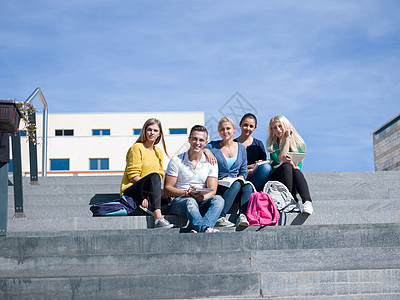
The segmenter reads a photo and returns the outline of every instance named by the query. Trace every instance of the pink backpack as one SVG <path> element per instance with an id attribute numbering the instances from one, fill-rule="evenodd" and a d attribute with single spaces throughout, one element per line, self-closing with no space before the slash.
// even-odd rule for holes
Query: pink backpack
<path id="1" fill-rule="evenodd" d="M 247 211 L 246 215 L 250 226 L 260 226 L 260 228 L 267 226 L 273 226 L 277 224 L 280 218 L 279 212 L 273 200 L 269 194 L 262 192 L 256 192 L 251 194 L 250 199 L 248 203 Z"/>

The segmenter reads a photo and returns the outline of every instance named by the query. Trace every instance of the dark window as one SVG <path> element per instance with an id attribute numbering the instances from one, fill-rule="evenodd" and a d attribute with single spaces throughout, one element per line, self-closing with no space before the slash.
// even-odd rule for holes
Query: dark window
<path id="1" fill-rule="evenodd" d="M 8 165 L 8 172 L 13 172 L 13 162 L 11 159 Z"/>
<path id="2" fill-rule="evenodd" d="M 56 129 L 55 132 L 55 136 L 73 136 L 74 134 L 74 130 L 72 129 Z"/>
<path id="3" fill-rule="evenodd" d="M 169 130 L 169 134 L 173 135 L 174 134 L 187 134 L 187 128 L 170 128 Z"/>
<path id="4" fill-rule="evenodd" d="M 63 170 L 69 170 L 69 159 L 50 159 L 50 170 L 56 171 Z"/>
<path id="5" fill-rule="evenodd" d="M 20 136 L 23 137 L 27 136 L 27 131 L 25 130 L 20 130 Z"/>
<path id="6" fill-rule="evenodd" d="M 64 129 L 64 136 L 73 136 L 74 134 L 74 130 L 72 129 Z"/>
<path id="7" fill-rule="evenodd" d="M 89 159 L 90 161 L 90 170 L 108 170 L 109 168 L 109 159 L 107 158 L 97 158 L 93 159 Z"/>
<path id="8" fill-rule="evenodd" d="M 139 128 L 134 128 L 133 130 L 133 134 L 136 135 L 140 135 L 141 129 L 140 128 L 138 129 Z"/>

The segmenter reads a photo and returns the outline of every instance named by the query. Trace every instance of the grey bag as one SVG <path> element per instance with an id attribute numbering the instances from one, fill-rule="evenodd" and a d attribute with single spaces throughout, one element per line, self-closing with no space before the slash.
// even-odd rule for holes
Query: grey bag
<path id="1" fill-rule="evenodd" d="M 268 181 L 265 185 L 263 189 L 264 192 L 269 194 L 274 201 L 279 211 L 289 212 L 294 211 L 299 211 L 299 208 L 296 201 L 294 199 L 292 195 L 286 186 L 282 183 L 278 181 Z"/>

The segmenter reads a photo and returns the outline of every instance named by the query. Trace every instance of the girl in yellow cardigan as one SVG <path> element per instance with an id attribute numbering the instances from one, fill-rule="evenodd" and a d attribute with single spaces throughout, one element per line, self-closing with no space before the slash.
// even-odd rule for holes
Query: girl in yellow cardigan
<path id="1" fill-rule="evenodd" d="M 161 123 L 158 119 L 152 118 L 145 122 L 142 128 L 139 138 L 135 143 L 128 151 L 126 157 L 126 168 L 122 179 L 120 193 L 122 195 L 126 195 L 133 198 L 137 203 L 139 207 L 143 207 L 145 211 L 149 208 L 153 213 L 155 221 L 155 228 L 170 228 L 174 226 L 167 221 L 161 214 L 161 183 L 164 177 L 163 158 L 163 153 L 156 145 L 162 140 L 164 150 L 167 154 Z"/>

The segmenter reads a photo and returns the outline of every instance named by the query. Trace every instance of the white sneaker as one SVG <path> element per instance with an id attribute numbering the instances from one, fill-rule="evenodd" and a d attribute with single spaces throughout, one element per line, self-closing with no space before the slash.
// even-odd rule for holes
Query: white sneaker
<path id="1" fill-rule="evenodd" d="M 154 229 L 155 228 L 162 228 L 166 229 L 174 227 L 175 225 L 170 223 L 169 221 L 164 218 L 164 216 L 160 217 L 155 223 Z"/>
<path id="2" fill-rule="evenodd" d="M 304 213 L 309 214 L 309 215 L 313 214 L 313 209 L 312 202 L 310 201 L 305 201 L 307 202 L 303 203 L 303 207 L 301 212 Z"/>
<path id="3" fill-rule="evenodd" d="M 217 229 L 211 228 L 209 227 L 208 226 L 204 232 L 205 233 L 215 233 L 220 231 Z"/>
<path id="4" fill-rule="evenodd" d="M 235 224 L 231 222 L 224 217 L 220 217 L 216 222 L 215 227 L 234 227 L 235 225 Z"/>
<path id="5" fill-rule="evenodd" d="M 248 227 L 249 225 L 249 223 L 245 214 L 241 213 L 238 218 L 236 224 L 237 227 Z"/>

